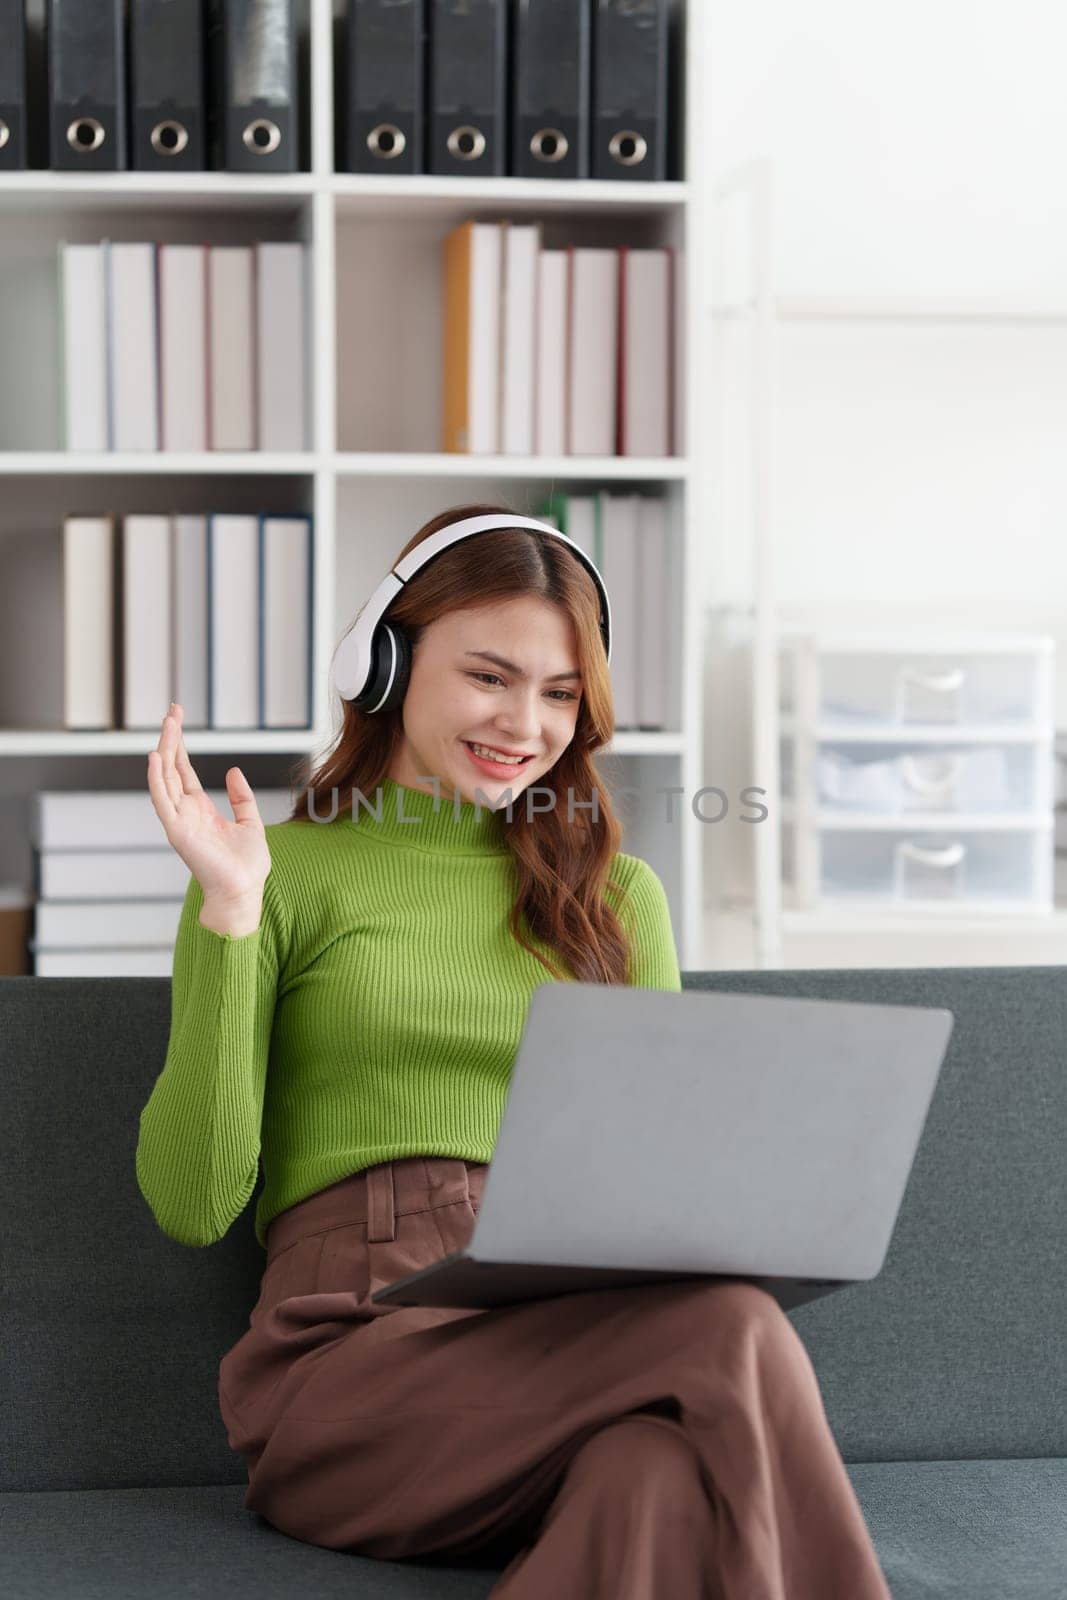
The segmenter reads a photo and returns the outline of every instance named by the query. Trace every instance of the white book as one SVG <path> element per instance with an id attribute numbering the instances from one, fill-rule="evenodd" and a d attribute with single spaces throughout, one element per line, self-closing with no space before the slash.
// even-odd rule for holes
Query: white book
<path id="1" fill-rule="evenodd" d="M 468 222 L 454 229 L 444 240 L 444 288 L 443 359 L 444 449 L 471 454 L 495 454 L 499 448 L 499 400 L 501 332 L 501 229 L 497 222 Z"/>
<path id="2" fill-rule="evenodd" d="M 306 448 L 307 431 L 306 328 L 306 249 L 300 242 L 268 242 L 255 245 L 255 294 L 257 337 L 257 365 L 258 449 L 274 451 L 300 451 Z"/>
<path id="3" fill-rule="evenodd" d="M 601 492 L 599 496 L 601 561 L 599 565 L 610 599 L 612 618 L 612 656 L 610 669 L 616 726 L 621 729 L 637 727 L 637 636 L 638 622 L 637 569 L 638 495 L 617 495 Z"/>
<path id="4" fill-rule="evenodd" d="M 197 244 L 159 244 L 159 311 L 161 448 L 166 451 L 202 452 L 208 448 L 207 419 L 207 308 L 205 247 Z"/>
<path id="5" fill-rule="evenodd" d="M 502 351 L 500 432 L 502 453 L 530 455 L 533 451 L 533 406 L 536 365 L 537 283 L 541 229 L 538 224 L 518 224 L 505 221 L 500 224 L 502 261 L 501 342 Z"/>
<path id="6" fill-rule="evenodd" d="M 265 727 L 310 727 L 312 612 L 311 525 L 309 517 L 262 517 L 261 522 L 261 571 L 262 579 L 260 724 Z"/>
<path id="7" fill-rule="evenodd" d="M 565 250 L 542 250 L 539 257 L 535 392 L 535 454 L 557 455 L 566 453 L 567 335 L 567 254 Z"/>
<path id="8" fill-rule="evenodd" d="M 671 247 L 672 265 L 672 454 L 684 457 L 686 450 L 685 419 L 686 357 L 685 298 L 686 252 L 678 247 Z"/>
<path id="9" fill-rule="evenodd" d="M 616 449 L 617 375 L 618 251 L 599 247 L 570 247 L 568 295 L 568 454 L 613 455 Z"/>
<path id="10" fill-rule="evenodd" d="M 146 779 L 144 788 L 113 791 L 34 791 L 31 813 L 31 843 L 38 852 L 65 850 L 155 849 L 167 838 L 150 796 Z M 253 787 L 257 806 L 265 824 L 286 821 L 297 794 L 287 789 Z M 233 811 L 225 789 L 207 788 L 206 792 L 224 818 L 233 821 Z M 197 767 L 197 755 L 191 752 L 192 764 Z"/>
<path id="11" fill-rule="evenodd" d="M 156 514 L 134 514 L 124 517 L 122 527 L 123 692 L 121 725 L 127 729 L 158 728 L 173 696 L 171 622 L 171 528 L 169 516 Z"/>
<path id="12" fill-rule="evenodd" d="M 99 948 L 90 950 L 39 951 L 35 955 L 34 974 L 42 977 L 173 977 L 174 946 L 170 945 L 130 949 Z"/>
<path id="13" fill-rule="evenodd" d="M 189 868 L 161 834 L 160 848 L 136 849 L 42 851 L 38 855 L 39 900 L 57 901 L 92 900 L 117 900 L 184 897 L 190 878 Z"/>
<path id="14" fill-rule="evenodd" d="M 65 244 L 60 245 L 60 258 L 65 444 L 69 451 L 105 451 L 109 449 L 108 352 L 106 254 L 101 244 Z"/>
<path id="15" fill-rule="evenodd" d="M 208 246 L 209 397 L 209 448 L 213 450 L 254 450 L 256 429 L 255 406 L 255 340 L 253 246 Z"/>
<path id="16" fill-rule="evenodd" d="M 497 453 L 500 447 L 499 422 L 499 380 L 501 337 L 500 314 L 501 277 L 501 244 L 499 226 L 494 223 L 475 223 L 472 230 L 469 315 L 469 453 Z"/>
<path id="17" fill-rule="evenodd" d="M 600 563 L 597 548 L 597 502 L 594 496 L 572 496 L 567 497 L 564 533 L 572 540 L 591 558 L 599 571 Z M 609 604 L 613 601 L 609 591 Z"/>
<path id="18" fill-rule="evenodd" d="M 155 244 L 149 243 L 111 242 L 108 249 L 109 339 L 110 364 L 111 448 L 115 451 L 155 451 L 159 449 L 156 278 Z"/>
<path id="19" fill-rule="evenodd" d="M 63 633 L 64 725 L 68 730 L 114 728 L 115 674 L 114 593 L 115 540 L 114 523 L 111 517 L 66 517 L 63 524 Z"/>
<path id="20" fill-rule="evenodd" d="M 182 707 L 184 728 L 208 728 L 208 667 L 207 654 L 208 596 L 207 517 L 199 514 L 178 514 L 173 517 L 172 558 L 172 628 L 174 699 Z"/>
<path id="21" fill-rule="evenodd" d="M 637 548 L 638 552 L 637 575 L 638 613 L 636 634 L 637 648 L 637 724 L 642 728 L 662 730 L 667 727 L 667 676 L 671 621 L 668 614 L 669 560 L 667 505 L 662 497 L 642 496 L 638 503 Z"/>
<path id="22" fill-rule="evenodd" d="M 259 519 L 255 514 L 210 514 L 208 521 L 208 627 L 209 727 L 216 728 L 257 728 L 259 708 L 259 628 L 260 624 Z"/>
<path id="23" fill-rule="evenodd" d="M 635 249 L 626 247 L 620 250 L 620 319 L 619 454 L 629 456 L 666 456 L 670 453 L 671 299 L 671 261 L 668 249 Z"/>
<path id="24" fill-rule="evenodd" d="M 39 900 L 35 908 L 35 928 L 31 946 L 33 950 L 103 946 L 115 948 L 175 944 L 184 896 L 137 901 L 85 901 L 55 902 Z"/>

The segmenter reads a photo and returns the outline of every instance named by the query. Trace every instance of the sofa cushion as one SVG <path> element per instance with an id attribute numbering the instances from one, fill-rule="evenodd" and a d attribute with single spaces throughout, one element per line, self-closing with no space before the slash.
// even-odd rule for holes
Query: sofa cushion
<path id="1" fill-rule="evenodd" d="M 1067 1458 L 858 1463 L 847 1466 L 894 1600 L 1063 1600 L 1067 1567 Z"/>
<path id="2" fill-rule="evenodd" d="M 329 1600 L 464 1600 L 488 1596 L 504 1564 L 478 1567 L 416 1562 L 388 1563 L 295 1541 L 243 1507 L 240 1489 L 220 1487 L 11 1494 L 0 1496 L 0 1591 L 28 1600 L 157 1600 L 203 1592 L 238 1600 L 289 1600 L 295 1592 Z M 1067 1460 L 1001 1460 L 859 1464 L 848 1467 L 894 1600 L 1062 1600 L 1067 1558 Z"/>

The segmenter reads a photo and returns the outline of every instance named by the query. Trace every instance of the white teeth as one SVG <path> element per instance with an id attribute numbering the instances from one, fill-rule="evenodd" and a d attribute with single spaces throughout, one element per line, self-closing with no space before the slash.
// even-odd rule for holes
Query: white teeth
<path id="1" fill-rule="evenodd" d="M 469 746 L 475 754 L 490 760 L 496 760 L 499 764 L 516 765 L 521 764 L 523 758 L 511 758 L 503 757 L 483 746 L 472 744 Z"/>

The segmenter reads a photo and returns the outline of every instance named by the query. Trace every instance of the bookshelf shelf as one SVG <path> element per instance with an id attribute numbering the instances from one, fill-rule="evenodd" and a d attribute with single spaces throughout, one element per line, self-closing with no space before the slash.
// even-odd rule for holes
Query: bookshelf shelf
<path id="1" fill-rule="evenodd" d="M 82 453 L 58 451 L 25 452 L 0 452 L 0 475 L 220 475 L 239 474 L 272 476 L 313 473 L 322 469 L 335 471 L 340 477 L 419 477 L 595 480 L 677 480 L 686 478 L 689 463 L 682 457 L 482 456 L 427 452 L 349 452 L 328 456 L 306 453 L 214 452 L 191 454 L 164 451 Z"/>
<path id="2" fill-rule="evenodd" d="M 145 757 L 158 744 L 159 730 L 120 730 L 0 729 L 0 758 L 14 756 L 121 755 L 138 754 Z M 288 752 L 299 753 L 317 748 L 322 736 L 315 730 L 189 730 L 184 739 L 190 753 L 216 753 L 220 754 Z"/>
<path id="3" fill-rule="evenodd" d="M 288 175 L 20 172 L 0 175 L 0 365 L 39 376 L 17 403 L 0 404 L 0 597 L 6 572 L 28 573 L 27 598 L 0 611 L 0 634 L 12 632 L 0 670 L 8 686 L 0 711 L 0 772 L 15 822 L 0 839 L 0 880 L 30 882 L 29 823 L 34 789 L 144 784 L 144 760 L 159 730 L 68 731 L 59 726 L 62 624 L 56 611 L 63 518 L 69 515 L 271 510 L 312 515 L 314 540 L 312 729 L 188 730 L 186 741 L 205 787 L 222 787 L 227 766 L 239 757 L 254 787 L 287 782 L 299 757 L 309 765 L 330 747 L 340 722 L 327 679 L 335 645 L 411 533 L 432 514 L 466 499 L 496 498 L 533 515 L 551 490 L 662 493 L 684 568 L 669 629 L 680 644 L 680 680 L 668 730 L 622 729 L 599 755 L 619 790 L 697 792 L 703 784 L 701 568 L 712 509 L 704 389 L 711 335 L 709 270 L 711 191 L 699 85 L 706 76 L 707 26 L 694 0 L 673 0 L 683 23 L 678 168 L 687 178 L 659 183 L 360 175 L 334 171 L 335 0 L 308 0 L 310 170 Z M 680 313 L 687 331 L 681 397 L 688 457 L 454 455 L 440 452 L 440 246 L 450 228 L 468 219 L 544 221 L 544 245 L 672 246 L 684 257 Z M 105 238 L 225 244 L 300 238 L 308 249 L 311 444 L 304 452 L 74 453 L 61 450 L 56 261 L 57 244 Z M 676 794 L 669 822 L 658 799 L 631 810 L 620 797 L 624 849 L 647 859 L 665 882 L 682 968 L 699 967 L 703 948 L 703 828 Z"/>
<path id="4" fill-rule="evenodd" d="M 458 218 L 471 214 L 472 203 L 478 212 L 503 206 L 511 212 L 538 215 L 548 213 L 661 214 L 666 210 L 685 207 L 689 197 L 688 185 L 681 181 L 627 185 L 608 181 L 513 178 L 487 178 L 477 179 L 425 176 L 394 178 L 375 175 L 337 174 L 323 181 L 326 189 L 335 197 L 339 217 L 372 217 L 387 206 L 391 216 L 435 212 Z"/>
<path id="5" fill-rule="evenodd" d="M 279 201 L 302 201 L 314 193 L 317 180 L 307 174 L 244 177 L 240 175 L 204 172 L 151 174 L 136 172 L 78 174 L 38 169 L 0 174 L 0 212 L 16 212 L 29 206 L 67 214 L 100 209 L 129 209 L 135 212 L 146 206 L 177 206 L 183 210 L 221 210 L 239 204 L 242 209 L 277 208 Z"/>
<path id="6" fill-rule="evenodd" d="M 357 452 L 339 453 L 335 458 L 336 471 L 342 476 L 374 476 L 413 475 L 448 478 L 484 477 L 583 480 L 677 480 L 686 477 L 687 463 L 683 457 L 645 458 L 637 457 L 527 456 L 473 455 L 427 452 Z"/>
<path id="7" fill-rule="evenodd" d="M 318 193 L 334 197 L 338 215 L 373 217 L 386 208 L 391 216 L 438 211 L 447 215 L 466 215 L 472 203 L 478 210 L 503 206 L 516 213 L 575 212 L 599 211 L 608 214 L 658 214 L 688 204 L 689 186 L 684 180 L 628 185 L 606 181 L 511 178 L 461 178 L 412 175 L 406 178 L 340 173 L 249 176 L 208 172 L 150 174 L 134 172 L 77 174 L 33 168 L 27 171 L 0 174 L 0 208 L 51 206 L 62 211 L 97 206 L 144 206 L 177 200 L 185 206 L 273 205 L 280 199 L 304 199 Z"/>
<path id="8" fill-rule="evenodd" d="M 210 452 L 192 454 L 160 451 L 121 452 L 9 451 L 0 453 L 0 475 L 93 475 L 114 476 L 161 475 L 207 475 L 240 474 L 269 476 L 313 473 L 320 464 L 320 458 L 310 453 Z"/>
<path id="9" fill-rule="evenodd" d="M 157 746 L 159 730 L 126 730 L 0 729 L 0 758 L 14 756 L 39 756 L 60 757 L 73 754 L 146 754 Z M 185 731 L 184 741 L 190 753 L 247 753 L 316 751 L 327 742 L 326 729 L 214 730 L 192 728 Z M 684 749 L 684 737 L 680 732 L 622 731 L 602 750 L 597 752 L 598 757 L 678 754 Z"/>

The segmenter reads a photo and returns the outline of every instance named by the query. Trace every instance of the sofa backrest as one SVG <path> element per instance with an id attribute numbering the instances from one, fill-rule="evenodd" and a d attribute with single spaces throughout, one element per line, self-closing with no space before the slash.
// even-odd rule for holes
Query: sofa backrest
<path id="1" fill-rule="evenodd" d="M 1064 1456 L 1067 1452 L 1067 1386 L 1064 1382 L 1067 1275 L 1064 1270 L 1067 1221 L 1067 984 L 1062 967 L 1050 966 L 783 970 L 685 974 L 685 988 L 948 1008 L 956 1020 L 882 1271 L 872 1281 L 851 1286 L 788 1312 L 809 1350 L 836 1438 L 846 1461 Z"/>
<path id="2" fill-rule="evenodd" d="M 204 1250 L 181 1246 L 160 1231 L 136 1184 L 135 1155 L 141 1113 L 165 1058 L 170 1016 L 170 979 L 0 978 L 0 1141 L 4 1178 L 1 1357 L 7 1449 L 0 1453 L 0 1491 L 246 1483 L 245 1463 L 229 1448 L 217 1407 L 217 1363 L 247 1328 L 265 1258 L 252 1230 L 257 1192 L 224 1239 Z M 882 1274 L 788 1312 L 811 1354 L 834 1435 L 846 1461 L 1067 1455 L 1067 1388 L 1062 1381 L 1067 1299 L 1064 1273 L 1067 987 L 1060 967 L 685 972 L 684 988 L 948 1007 L 957 1019 Z"/>

